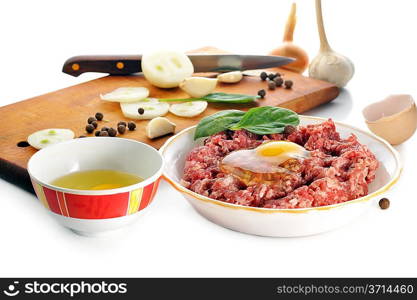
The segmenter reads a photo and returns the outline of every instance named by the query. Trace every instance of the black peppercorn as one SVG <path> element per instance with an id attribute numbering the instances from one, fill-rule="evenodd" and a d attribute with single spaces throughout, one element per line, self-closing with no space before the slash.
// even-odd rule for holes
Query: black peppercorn
<path id="1" fill-rule="evenodd" d="M 275 90 L 276 89 L 276 85 L 274 81 L 268 81 L 268 88 L 271 90 Z"/>
<path id="2" fill-rule="evenodd" d="M 137 125 L 133 122 L 128 122 L 128 129 L 131 131 L 135 130 L 136 126 Z"/>
<path id="3" fill-rule="evenodd" d="M 264 89 L 260 89 L 262 90 L 259 90 L 257 94 L 262 98 L 264 98 L 266 94 L 266 91 Z"/>
<path id="4" fill-rule="evenodd" d="M 126 127 L 127 127 L 127 123 L 123 121 L 121 121 L 117 123 L 117 126 L 122 125 Z"/>
<path id="5" fill-rule="evenodd" d="M 99 136 L 101 131 L 98 130 L 95 132 L 95 136 Z"/>
<path id="6" fill-rule="evenodd" d="M 87 124 L 85 130 L 89 133 L 93 133 L 94 129 L 95 129 L 93 125 L 92 124 L 88 124 L 88 126 Z"/>
<path id="7" fill-rule="evenodd" d="M 291 134 L 296 131 L 296 127 L 291 125 L 286 125 L 284 129 L 284 133 L 283 131 L 284 134 L 289 134 L 287 135 Z"/>
<path id="8" fill-rule="evenodd" d="M 97 121 L 96 118 L 92 117 L 89 117 L 87 121 L 88 124 L 91 124 L 92 122 Z"/>
<path id="9" fill-rule="evenodd" d="M 109 136 L 109 133 L 106 131 L 100 131 L 99 136 L 102 136 L 100 137 L 105 136 L 103 137 Z"/>
<path id="10" fill-rule="evenodd" d="M 109 128 L 105 126 L 101 128 L 101 131 L 108 131 L 109 129 Z"/>
<path id="11" fill-rule="evenodd" d="M 285 88 L 287 89 L 291 89 L 293 85 L 293 81 L 289 80 L 285 80 L 284 83 Z"/>
<path id="12" fill-rule="evenodd" d="M 100 112 L 98 112 L 95 114 L 95 118 L 99 121 L 103 120 L 104 115 Z"/>
<path id="13" fill-rule="evenodd" d="M 281 77 L 281 73 L 277 72 L 276 74 L 275 72 L 275 79 L 277 77 Z"/>
<path id="14" fill-rule="evenodd" d="M 269 79 L 272 80 L 277 76 L 273 73 L 269 73 L 268 76 Z"/>
<path id="15" fill-rule="evenodd" d="M 281 77 L 277 77 L 273 79 L 275 80 L 274 81 L 277 87 L 278 87 L 282 86 L 283 82 L 283 79 Z"/>
<path id="16" fill-rule="evenodd" d="M 138 110 L 138 113 L 141 115 L 143 115 L 145 111 L 141 106 Z"/>
<path id="17" fill-rule="evenodd" d="M 118 134 L 117 133 L 116 129 L 113 128 L 109 128 L 108 133 L 110 137 L 114 137 Z"/>
<path id="18" fill-rule="evenodd" d="M 388 209 L 390 205 L 390 203 L 389 199 L 385 198 L 383 198 L 379 201 L 379 205 L 381 209 Z"/>
<path id="19" fill-rule="evenodd" d="M 99 126 L 98 125 L 97 121 L 94 121 L 90 124 L 93 125 L 95 129 Z"/>
<path id="20" fill-rule="evenodd" d="M 126 130 L 126 126 L 122 125 L 118 125 L 117 129 L 120 134 L 124 134 Z"/>
<path id="21" fill-rule="evenodd" d="M 268 76 L 266 72 L 261 72 L 260 77 L 262 81 L 265 81 Z"/>

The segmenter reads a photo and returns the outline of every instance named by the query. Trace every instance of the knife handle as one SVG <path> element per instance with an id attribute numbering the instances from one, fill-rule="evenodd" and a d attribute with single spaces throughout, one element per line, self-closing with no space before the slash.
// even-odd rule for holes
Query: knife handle
<path id="1" fill-rule="evenodd" d="M 83 73 L 90 72 L 109 73 L 113 75 L 126 75 L 139 72 L 141 71 L 140 61 L 141 59 L 141 55 L 87 55 L 83 56 L 75 56 L 68 59 L 63 65 L 62 72 L 76 77 Z"/>

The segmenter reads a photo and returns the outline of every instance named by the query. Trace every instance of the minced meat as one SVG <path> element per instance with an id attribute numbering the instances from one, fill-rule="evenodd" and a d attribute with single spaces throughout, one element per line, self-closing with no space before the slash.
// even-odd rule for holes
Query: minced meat
<path id="1" fill-rule="evenodd" d="M 195 148 L 188 154 L 184 169 L 184 174 L 181 182 L 186 187 L 195 192 L 208 197 L 226 202 L 253 207 L 278 208 L 302 208 L 323 206 L 352 200 L 368 194 L 368 184 L 374 180 L 376 170 L 379 164 L 375 156 L 366 146 L 361 144 L 353 134 L 343 140 L 336 130 L 333 120 L 329 120 L 320 124 L 303 126 L 298 127 L 293 133 L 285 134 L 257 135 L 244 130 L 220 132 L 206 139 L 204 145 Z M 293 176 L 272 184 L 257 183 L 248 186 L 237 178 L 220 170 L 220 163 L 223 158 L 232 151 L 255 148 L 264 142 L 281 140 L 290 141 L 298 144 L 310 151 L 311 156 L 302 161 L 302 168 Z"/>

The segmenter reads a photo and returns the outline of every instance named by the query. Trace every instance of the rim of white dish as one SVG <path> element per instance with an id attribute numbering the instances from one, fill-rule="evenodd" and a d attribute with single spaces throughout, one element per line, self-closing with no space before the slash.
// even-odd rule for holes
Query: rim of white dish
<path id="1" fill-rule="evenodd" d="M 340 122 L 334 121 L 335 124 L 344 127 L 350 128 L 368 136 L 371 138 L 376 140 L 383 144 L 392 154 L 396 163 L 396 169 L 390 181 L 377 190 L 365 196 L 352 200 L 330 205 L 315 207 L 304 208 L 282 209 L 270 208 L 252 207 L 229 203 L 214 199 L 201 195 L 186 188 L 166 174 L 164 169 L 163 174 L 163 178 L 167 180 L 177 191 L 187 194 L 195 199 L 232 209 L 240 209 L 262 213 L 303 213 L 321 210 L 328 210 L 355 203 L 368 201 L 377 196 L 388 191 L 396 184 L 400 177 L 403 169 L 399 154 L 388 142 L 372 133 L 363 130 L 353 126 Z M 175 140 L 182 135 L 195 128 L 198 125 L 195 125 L 184 129 L 175 135 L 168 139 L 160 149 L 159 151 L 165 160 L 164 153 Z M 299 115 L 301 119 L 306 119 L 324 121 L 328 120 L 328 118 L 324 118 L 311 116 Z"/>
<path id="2" fill-rule="evenodd" d="M 151 146 L 145 143 L 130 139 L 115 137 L 90 137 L 82 139 L 74 139 L 55 144 L 47 147 L 43 149 L 37 151 L 29 160 L 27 165 L 27 169 L 30 176 L 32 180 L 41 185 L 50 189 L 66 193 L 81 195 L 109 195 L 123 193 L 142 188 L 156 181 L 162 174 L 164 167 L 164 159 L 161 153 L 157 150 Z M 124 141 L 122 142 L 136 143 L 144 145 L 145 147 L 158 154 L 161 159 L 161 164 L 158 170 L 151 176 L 140 182 L 136 184 L 114 189 L 96 190 L 87 190 L 69 189 L 60 187 L 44 182 L 40 180 L 31 173 L 31 168 L 30 166 L 32 159 L 36 159 L 36 156 L 39 156 L 42 151 L 49 149 L 53 147 L 65 144 L 84 142 L 89 139 L 114 139 Z"/>

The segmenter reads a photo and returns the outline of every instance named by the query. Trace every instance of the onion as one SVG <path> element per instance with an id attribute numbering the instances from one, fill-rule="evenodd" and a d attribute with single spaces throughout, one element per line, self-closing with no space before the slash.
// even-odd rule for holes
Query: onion
<path id="1" fill-rule="evenodd" d="M 293 3 L 291 9 L 286 25 L 284 33 L 283 44 L 270 52 L 270 55 L 283 56 L 291 57 L 295 59 L 295 61 L 281 67 L 282 68 L 299 73 L 303 73 L 308 66 L 309 60 L 308 55 L 305 50 L 293 43 L 293 35 L 296 23 L 296 5 L 297 4 Z"/>

